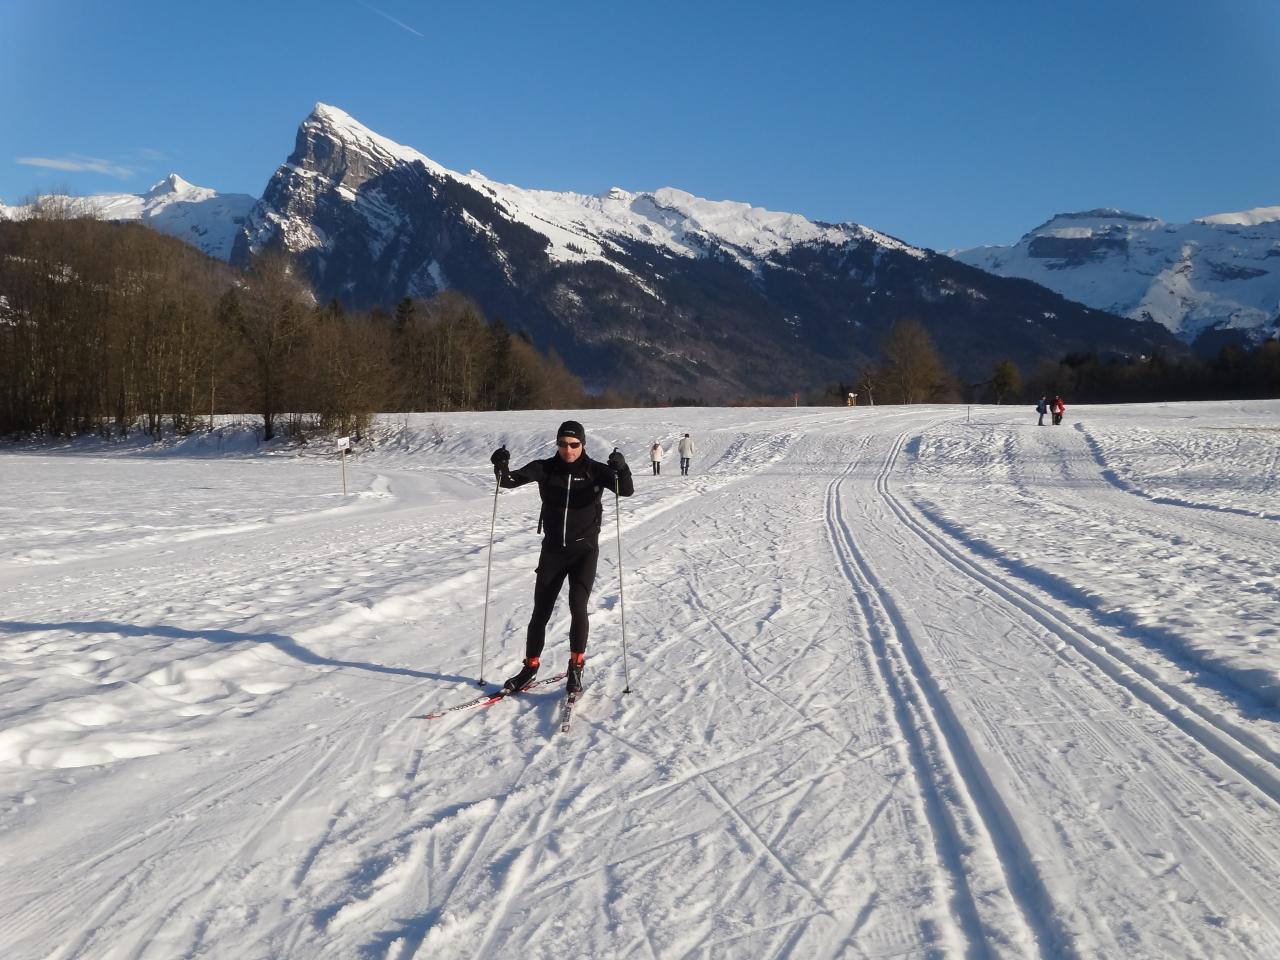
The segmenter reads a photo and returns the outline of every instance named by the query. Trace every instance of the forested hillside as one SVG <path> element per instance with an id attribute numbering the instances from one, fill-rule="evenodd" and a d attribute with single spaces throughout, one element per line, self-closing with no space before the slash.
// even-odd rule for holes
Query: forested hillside
<path id="1" fill-rule="evenodd" d="M 350 313 L 335 302 L 321 304 L 289 261 L 278 254 L 259 258 L 242 273 L 172 238 L 141 226 L 65 216 L 56 208 L 23 222 L 0 222 L 0 433 L 66 436 L 89 432 L 125 434 L 138 428 L 159 437 L 164 430 L 191 431 L 217 412 L 255 411 L 264 417 L 264 440 L 282 428 L 358 431 L 371 412 L 402 410 L 493 410 L 572 405 L 583 401 L 582 384 L 554 357 L 543 356 L 525 339 L 487 322 L 473 301 L 449 291 L 425 301 L 405 300 L 393 308 Z"/>

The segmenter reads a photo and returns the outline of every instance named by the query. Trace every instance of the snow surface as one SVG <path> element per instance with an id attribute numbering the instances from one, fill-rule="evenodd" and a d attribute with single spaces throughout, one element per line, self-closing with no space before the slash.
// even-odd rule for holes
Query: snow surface
<path id="1" fill-rule="evenodd" d="M 1250 226 L 1280 220 L 1280 206 L 1257 207 L 1246 211 L 1220 214 L 1199 218 L 1193 222 L 1199 223 Z"/>
<path id="2" fill-rule="evenodd" d="M 1037 427 L 1030 408 L 708 409 L 579 412 L 595 457 L 618 444 L 636 466 L 636 496 L 606 506 L 584 696 L 569 734 L 558 733 L 556 689 L 427 722 L 420 715 L 473 698 L 480 670 L 490 518 L 497 516 L 483 676 L 491 686 L 513 671 L 521 654 L 536 555 L 536 494 L 528 488 L 495 494 L 487 453 L 504 440 L 518 463 L 545 454 L 560 412 L 387 416 L 349 464 L 347 498 L 329 444 L 258 453 L 250 433 L 234 426 L 155 449 L 135 442 L 6 448 L 0 524 L 0 863 L 0 957 L 570 957 L 1280 957 L 1280 633 L 1274 623 L 1280 584 L 1280 402 L 1069 407 L 1062 427 Z M 691 477 L 649 475 L 644 451 L 690 431 L 698 445 Z M 567 612 L 559 607 L 548 631 L 547 667 L 564 662 Z M 617 537 L 620 528 L 625 579 L 625 673 Z"/>

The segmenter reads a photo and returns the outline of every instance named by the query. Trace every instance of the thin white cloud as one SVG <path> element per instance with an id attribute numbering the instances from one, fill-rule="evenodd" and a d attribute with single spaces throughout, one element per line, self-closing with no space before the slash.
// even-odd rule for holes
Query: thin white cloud
<path id="1" fill-rule="evenodd" d="M 103 174 L 121 179 L 127 179 L 135 175 L 136 170 L 107 160 L 76 155 L 63 158 L 20 157 L 15 160 L 19 164 L 68 172 L 89 172 Z"/>
<path id="2" fill-rule="evenodd" d="M 369 10 L 378 14 L 399 27 L 421 38 L 425 39 L 425 35 L 419 31 L 399 20 L 382 10 L 367 3 L 362 0 L 356 0 L 359 4 Z"/>

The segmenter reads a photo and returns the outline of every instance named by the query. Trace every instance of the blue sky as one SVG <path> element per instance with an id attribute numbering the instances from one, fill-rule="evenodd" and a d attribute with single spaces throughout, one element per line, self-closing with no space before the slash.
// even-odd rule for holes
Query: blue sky
<path id="1" fill-rule="evenodd" d="M 934 249 L 1011 241 L 1057 212 L 1111 205 L 1179 222 L 1210 213 L 1280 204 L 1280 4 L 1270 0 L 1057 2 L 718 2 L 419 2 L 415 0 L 226 0 L 205 4 L 143 0 L 0 0 L 0 199 L 12 204 L 37 191 L 140 192 L 172 170 L 198 185 L 257 195 L 292 148 L 297 126 L 318 100 L 336 105 L 372 128 L 450 167 L 529 187 L 584 192 L 674 186 L 708 198 L 740 200 L 825 221 L 852 220 Z"/>

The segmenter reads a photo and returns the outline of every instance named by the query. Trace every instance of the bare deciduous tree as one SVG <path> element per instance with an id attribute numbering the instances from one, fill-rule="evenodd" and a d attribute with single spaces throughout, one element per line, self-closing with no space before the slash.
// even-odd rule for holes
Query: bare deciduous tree
<path id="1" fill-rule="evenodd" d="M 937 400 L 948 385 L 949 375 L 928 333 L 920 322 L 911 318 L 903 318 L 894 323 L 881 346 L 884 358 L 883 375 L 887 391 L 895 402 L 911 404 Z"/>
<path id="2" fill-rule="evenodd" d="M 264 421 L 263 440 L 271 440 L 275 435 L 275 419 L 288 401 L 289 363 L 292 354 L 299 348 L 312 321 L 314 296 L 288 257 L 280 251 L 269 251 L 257 256 L 249 269 L 236 310 L 229 318 L 241 335 L 252 358 L 260 411 Z"/>

